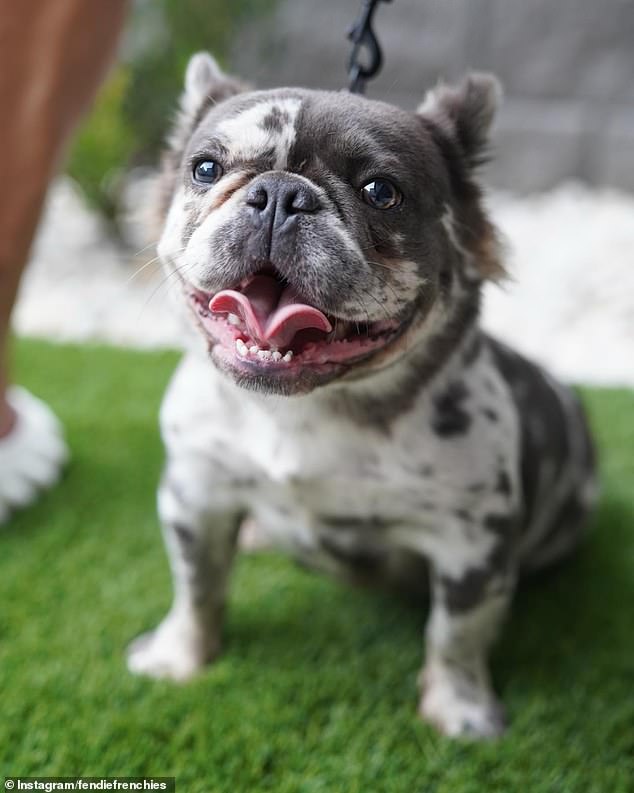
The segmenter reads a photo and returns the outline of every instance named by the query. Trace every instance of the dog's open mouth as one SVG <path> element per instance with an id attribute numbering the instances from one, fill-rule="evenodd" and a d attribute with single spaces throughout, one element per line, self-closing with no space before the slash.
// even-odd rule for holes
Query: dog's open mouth
<path id="1" fill-rule="evenodd" d="M 401 331 L 402 323 L 394 319 L 365 323 L 347 320 L 327 314 L 306 302 L 287 281 L 272 271 L 262 271 L 238 283 L 234 288 L 211 294 L 186 285 L 188 297 L 205 331 L 214 343 L 214 347 L 220 346 L 225 357 L 269 371 L 295 370 L 299 367 L 321 367 L 340 364 L 349 364 L 366 357 L 389 343 Z"/>

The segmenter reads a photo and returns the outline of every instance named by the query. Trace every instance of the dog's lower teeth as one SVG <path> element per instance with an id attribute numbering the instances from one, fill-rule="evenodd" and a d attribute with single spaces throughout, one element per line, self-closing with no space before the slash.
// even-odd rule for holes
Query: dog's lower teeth
<path id="1" fill-rule="evenodd" d="M 237 327 L 242 325 L 242 322 L 240 318 L 236 315 L 230 313 L 230 314 L 227 315 L 227 322 L 232 325 Z"/>
<path id="2" fill-rule="evenodd" d="M 293 352 L 290 350 L 285 353 L 285 354 L 282 358 L 283 361 L 287 363 L 291 361 L 293 356 Z"/>
<path id="3" fill-rule="evenodd" d="M 257 353 L 258 358 L 262 360 L 267 360 L 271 359 L 272 355 L 272 354 L 270 350 L 259 350 Z"/>
<path id="4" fill-rule="evenodd" d="M 248 348 L 249 353 L 250 353 L 256 356 L 259 351 L 259 347 L 257 345 L 253 345 Z"/>
<path id="5" fill-rule="evenodd" d="M 246 345 L 241 339 L 237 339 L 235 343 L 236 349 L 238 353 L 242 356 L 246 356 L 248 353 L 248 349 Z"/>
<path id="6" fill-rule="evenodd" d="M 282 358 L 282 354 L 278 351 L 273 351 L 272 354 L 272 359 L 275 361 L 280 361 Z"/>

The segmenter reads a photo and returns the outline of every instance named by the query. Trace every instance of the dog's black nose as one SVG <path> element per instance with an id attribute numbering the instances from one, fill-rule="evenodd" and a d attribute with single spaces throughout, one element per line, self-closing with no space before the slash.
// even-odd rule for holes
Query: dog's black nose
<path id="1" fill-rule="evenodd" d="M 271 173 L 263 175 L 254 181 L 247 192 L 246 203 L 254 209 L 254 220 L 257 226 L 268 221 L 274 229 L 278 229 L 292 217 L 305 213 L 314 213 L 320 208 L 320 201 L 314 190 L 302 180 L 290 174 Z"/>

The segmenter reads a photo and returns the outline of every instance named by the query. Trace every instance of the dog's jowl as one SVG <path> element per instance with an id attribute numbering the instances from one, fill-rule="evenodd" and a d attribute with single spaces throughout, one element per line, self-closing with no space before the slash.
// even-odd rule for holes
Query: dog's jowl
<path id="1" fill-rule="evenodd" d="M 596 490 L 592 449 L 582 412 L 573 394 L 538 368 L 478 329 L 481 284 L 504 275 L 495 230 L 484 211 L 475 174 L 483 156 L 499 90 L 494 77 L 474 73 L 456 87 L 438 87 L 427 95 L 416 114 L 350 94 L 292 89 L 253 91 L 222 73 L 209 55 L 199 54 L 190 61 L 180 115 L 165 158 L 160 197 L 160 259 L 180 288 L 182 309 L 191 317 L 193 341 L 166 394 L 160 418 L 168 459 L 159 492 L 159 508 L 174 578 L 174 604 L 161 625 L 132 644 L 128 664 L 134 672 L 185 680 L 218 654 L 228 581 L 241 520 L 251 515 L 261 533 L 302 561 L 344 578 L 431 593 L 419 713 L 448 735 L 493 736 L 503 731 L 505 718 L 489 681 L 486 656 L 508 607 L 520 574 L 561 559 L 578 544 Z"/>

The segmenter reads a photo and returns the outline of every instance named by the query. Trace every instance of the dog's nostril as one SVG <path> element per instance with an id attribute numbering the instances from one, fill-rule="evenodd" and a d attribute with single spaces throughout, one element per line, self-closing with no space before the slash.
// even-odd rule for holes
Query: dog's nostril
<path id="1" fill-rule="evenodd" d="M 259 218 L 269 217 L 274 218 L 276 224 L 282 223 L 285 218 L 302 213 L 311 213 L 317 211 L 320 207 L 319 200 L 315 192 L 307 186 L 288 179 L 279 178 L 273 179 L 263 178 L 249 188 L 245 200 L 246 204 L 254 209 L 254 222 L 259 223 Z"/>
<path id="2" fill-rule="evenodd" d="M 256 186 L 252 186 L 247 193 L 246 202 L 249 205 L 259 210 L 263 210 L 266 208 L 268 201 L 268 195 L 266 190 L 263 186 L 260 185 Z"/>
<path id="3" fill-rule="evenodd" d="M 284 208 L 288 214 L 295 214 L 301 212 L 314 212 L 318 207 L 316 196 L 309 190 L 303 186 L 291 188 L 286 194 L 284 204 Z"/>

